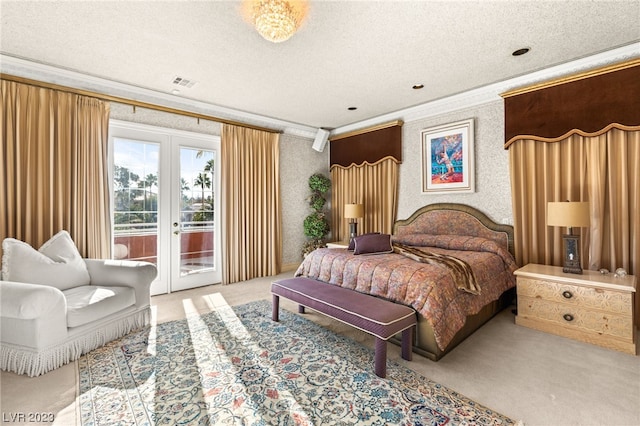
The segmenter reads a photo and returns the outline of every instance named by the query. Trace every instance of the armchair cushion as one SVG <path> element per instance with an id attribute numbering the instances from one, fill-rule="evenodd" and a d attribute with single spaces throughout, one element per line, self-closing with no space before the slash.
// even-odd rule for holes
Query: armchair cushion
<path id="1" fill-rule="evenodd" d="M 152 263 L 101 259 L 81 259 L 90 277 L 90 284 L 62 290 L 54 286 L 10 281 L 0 281 L 0 370 L 36 376 L 78 359 L 82 355 L 110 341 L 149 324 L 151 316 L 150 301 L 150 287 L 157 274 L 157 268 Z M 59 242 L 64 246 L 53 251 L 59 255 L 69 248 L 63 245 L 71 240 L 63 235 L 49 244 L 43 246 L 45 254 Z M 10 240 L 9 247 L 20 250 L 25 247 Z M 50 271 L 47 284 L 57 279 L 55 271 Z M 9 276 L 13 277 L 12 272 L 15 265 L 10 255 Z M 51 260 L 70 259 L 65 256 Z"/>
<path id="2" fill-rule="evenodd" d="M 116 286 L 108 287 L 89 285 L 91 286 L 80 286 L 63 291 L 67 304 L 67 327 L 77 327 L 105 317 L 135 304 L 135 293 L 133 288 Z"/>
<path id="3" fill-rule="evenodd" d="M 2 318 L 10 318 L 15 319 L 30 320 L 49 316 L 52 311 L 59 310 L 66 311 L 66 301 L 62 292 L 54 287 L 35 284 L 29 284 L 14 282 L 0 281 L 0 311 Z"/>
<path id="4" fill-rule="evenodd" d="M 2 276 L 3 280 L 52 286 L 62 290 L 89 284 L 90 278 L 87 268 L 68 232 L 63 230 L 56 234 L 37 251 L 27 243 L 11 238 L 6 238 L 3 242 Z"/>

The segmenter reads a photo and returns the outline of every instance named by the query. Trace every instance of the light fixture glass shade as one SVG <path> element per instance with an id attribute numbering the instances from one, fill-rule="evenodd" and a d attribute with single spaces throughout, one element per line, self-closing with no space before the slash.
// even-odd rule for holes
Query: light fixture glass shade
<path id="1" fill-rule="evenodd" d="M 353 219 L 360 218 L 364 217 L 364 208 L 363 204 L 346 204 L 344 210 L 344 217 L 348 219 Z"/>
<path id="2" fill-rule="evenodd" d="M 547 226 L 553 226 L 576 227 L 588 227 L 590 222 L 589 215 L 589 202 L 549 202 L 547 209 Z"/>
<path id="3" fill-rule="evenodd" d="M 253 0 L 251 3 L 251 15 L 253 24 L 260 35 L 267 40 L 276 43 L 282 42 L 290 38 L 298 29 L 306 14 L 307 9 L 307 5 L 306 1 L 296 0 Z"/>

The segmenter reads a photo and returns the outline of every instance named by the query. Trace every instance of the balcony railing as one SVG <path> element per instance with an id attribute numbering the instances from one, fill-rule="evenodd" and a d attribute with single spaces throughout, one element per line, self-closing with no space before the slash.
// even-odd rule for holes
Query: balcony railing
<path id="1" fill-rule="evenodd" d="M 157 264 L 158 242 L 157 236 L 158 232 L 158 223 L 127 223 L 114 225 L 114 257 L 118 259 L 125 259 L 145 261 Z M 181 253 L 181 263 L 185 264 L 198 259 L 212 259 L 214 254 L 214 221 L 183 221 L 181 225 L 180 235 Z"/>

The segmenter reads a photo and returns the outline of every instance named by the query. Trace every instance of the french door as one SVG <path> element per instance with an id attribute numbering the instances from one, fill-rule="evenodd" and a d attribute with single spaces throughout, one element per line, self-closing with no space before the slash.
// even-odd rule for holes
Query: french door
<path id="1" fill-rule="evenodd" d="M 220 142 L 218 137 L 111 120 L 109 132 L 109 142 L 112 178 L 113 240 L 113 258 L 118 259 L 128 259 L 148 261 L 157 264 L 159 274 L 151 289 L 152 294 L 161 294 L 221 282 L 219 179 L 218 171 Z"/>

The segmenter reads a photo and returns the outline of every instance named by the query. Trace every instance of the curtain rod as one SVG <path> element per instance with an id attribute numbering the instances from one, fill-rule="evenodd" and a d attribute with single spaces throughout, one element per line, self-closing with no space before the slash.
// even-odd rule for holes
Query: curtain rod
<path id="1" fill-rule="evenodd" d="M 282 131 L 247 124 L 236 121 L 208 115 L 178 109 L 135 100 L 121 97 L 104 94 L 87 90 L 74 88 L 57 84 L 44 82 L 27 78 L 0 73 L 0 79 L 34 86 L 49 89 L 65 92 L 73 94 L 92 97 L 105 101 L 115 102 L 128 105 L 164 112 L 217 122 L 225 124 L 233 125 L 271 133 L 282 133 Z"/>

